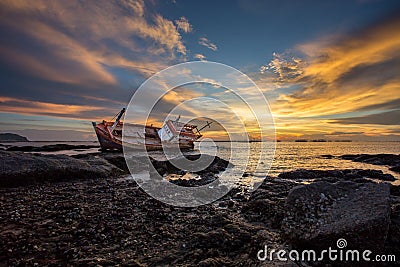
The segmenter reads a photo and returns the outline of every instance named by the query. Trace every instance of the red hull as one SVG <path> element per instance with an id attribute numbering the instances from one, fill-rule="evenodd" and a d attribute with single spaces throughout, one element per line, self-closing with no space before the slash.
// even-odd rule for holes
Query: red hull
<path id="1" fill-rule="evenodd" d="M 122 142 L 122 127 L 123 123 L 119 122 L 117 126 L 119 130 L 114 130 L 112 134 L 110 131 L 110 126 L 114 123 L 104 121 L 98 124 L 96 122 L 92 122 L 93 126 L 102 150 L 115 150 L 122 151 L 123 147 Z M 146 145 L 146 148 L 148 151 L 153 150 L 162 150 L 163 148 L 161 140 L 158 136 L 157 131 L 161 128 L 150 126 L 146 126 L 146 136 L 142 138 Z M 179 144 L 181 149 L 193 149 L 195 143 L 191 142 L 185 142 Z M 143 147 L 143 145 L 135 144 L 137 145 L 128 143 L 129 147 L 133 148 L 138 147 L 138 149 Z"/>

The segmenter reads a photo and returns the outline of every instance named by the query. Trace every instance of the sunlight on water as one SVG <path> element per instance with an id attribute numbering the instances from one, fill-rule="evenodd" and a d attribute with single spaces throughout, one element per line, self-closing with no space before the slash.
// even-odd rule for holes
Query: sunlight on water
<path id="1" fill-rule="evenodd" d="M 400 179 L 400 174 L 390 171 L 388 167 L 356 162 L 334 158 L 328 159 L 320 156 L 325 155 L 339 156 L 346 154 L 398 154 L 400 150 L 400 142 L 303 142 L 281 142 L 277 143 L 274 159 L 270 169 L 268 172 L 268 164 L 265 164 L 265 169 L 262 168 L 263 162 L 261 162 L 261 171 L 254 173 L 254 169 L 257 164 L 259 150 L 261 143 L 251 143 L 250 162 L 246 172 L 250 173 L 252 178 L 244 178 L 244 183 L 249 182 L 254 178 L 264 178 L 267 172 L 269 176 L 276 177 L 279 173 L 299 169 L 314 169 L 318 170 L 339 169 L 374 169 L 381 170 L 385 173 L 392 174 L 396 179 Z M 218 149 L 218 154 L 225 159 L 229 157 L 226 155 L 230 152 L 229 143 L 221 142 L 217 143 Z M 240 157 L 241 153 L 240 144 L 237 150 L 232 153 Z M 396 181 L 397 185 L 400 181 Z"/>

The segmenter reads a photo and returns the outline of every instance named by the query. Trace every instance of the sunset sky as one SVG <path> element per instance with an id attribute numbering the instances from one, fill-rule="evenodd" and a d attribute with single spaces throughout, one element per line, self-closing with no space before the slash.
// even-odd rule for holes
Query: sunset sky
<path id="1" fill-rule="evenodd" d="M 1 70 L 0 105 L 0 132 L 12 132 L 22 134 L 32 140 L 96 140 L 89 121 L 112 118 L 121 108 L 126 106 L 136 89 L 150 76 L 171 65 L 196 60 L 205 60 L 223 63 L 238 69 L 253 79 L 268 100 L 274 117 L 277 136 L 280 140 L 306 139 L 400 140 L 400 1 L 370 0 L 324 1 L 264 1 L 260 0 L 216 1 L 159 1 L 155 0 L 99 1 L 38 1 L 2 0 L 0 4 L 0 66 Z M 180 96 L 165 98 L 165 104 L 173 103 Z"/>

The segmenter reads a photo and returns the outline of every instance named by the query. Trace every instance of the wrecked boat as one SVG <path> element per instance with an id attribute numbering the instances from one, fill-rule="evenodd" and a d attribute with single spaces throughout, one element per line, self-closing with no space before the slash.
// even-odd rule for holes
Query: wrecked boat
<path id="1" fill-rule="evenodd" d="M 108 121 L 104 120 L 100 123 L 92 122 L 96 134 L 102 150 L 117 150 L 122 151 L 123 144 L 122 137 L 123 127 L 125 132 L 124 140 L 124 144 L 132 148 L 142 149 L 144 144 L 148 151 L 155 150 L 162 150 L 164 146 L 175 145 L 178 143 L 180 149 L 193 149 L 195 141 L 202 137 L 200 131 L 206 127 L 210 127 L 211 123 L 207 122 L 208 123 L 199 130 L 196 125 L 186 124 L 179 121 L 180 117 L 174 120 L 169 120 L 165 121 L 162 127 L 156 127 L 152 125 L 128 124 L 129 123 L 124 124 L 121 120 L 125 112 L 125 107 L 116 115 L 115 121 Z"/>

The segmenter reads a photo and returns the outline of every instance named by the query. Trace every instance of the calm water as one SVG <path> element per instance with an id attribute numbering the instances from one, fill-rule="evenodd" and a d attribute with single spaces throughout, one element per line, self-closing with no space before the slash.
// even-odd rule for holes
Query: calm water
<path id="1" fill-rule="evenodd" d="M 390 171 L 387 167 L 349 161 L 338 159 L 327 159 L 320 156 L 325 155 L 332 155 L 337 156 L 345 154 L 379 154 L 383 153 L 394 154 L 400 154 L 400 142 L 323 142 L 319 143 L 309 142 L 302 143 L 290 142 L 282 142 L 276 143 L 275 155 L 273 149 L 268 143 L 251 143 L 248 156 L 245 143 L 230 143 L 226 142 L 211 143 L 203 142 L 200 147 L 196 143 L 195 151 L 189 152 L 193 154 L 201 152 L 212 154 L 213 152 L 223 158 L 229 160 L 232 155 L 237 165 L 241 165 L 242 169 L 251 174 L 245 183 L 250 183 L 254 180 L 265 177 L 266 174 L 274 177 L 283 172 L 302 168 L 307 169 L 342 169 L 349 168 L 372 169 L 379 169 L 386 173 L 390 173 L 398 179 L 394 184 L 400 184 L 400 175 Z M 66 143 L 76 145 L 82 144 L 91 145 L 97 142 L 31 142 L 27 143 L 12 143 L 0 144 L 2 146 L 8 146 L 15 145 L 22 146 L 26 145 L 37 146 L 41 146 L 51 144 Z M 74 150 L 54 152 L 49 152 L 46 154 L 76 154 L 92 152 L 96 152 L 98 148 L 85 150 Z M 150 152 L 151 156 L 158 159 L 164 159 L 162 152 Z M 265 152 L 263 159 L 260 160 L 261 144 Z M 274 159 L 270 165 L 269 159 L 274 155 Z"/>
<path id="2" fill-rule="evenodd" d="M 271 165 L 268 164 L 268 160 L 263 160 L 259 165 L 259 170 L 254 169 L 257 165 L 260 155 L 261 143 L 250 143 L 250 159 L 246 171 L 252 174 L 253 178 L 264 178 L 266 173 L 271 176 L 275 177 L 281 172 L 299 169 L 316 169 L 320 170 L 337 169 L 350 169 L 354 168 L 365 169 L 376 169 L 391 174 L 398 179 L 394 184 L 400 184 L 400 174 L 390 171 L 388 167 L 356 162 L 334 158 L 328 159 L 321 157 L 323 155 L 330 155 L 337 156 L 347 154 L 400 154 L 400 142 L 303 142 L 281 142 L 277 143 L 273 161 Z M 242 157 L 242 163 L 246 162 L 246 157 L 243 152 L 246 144 L 237 143 L 235 148 L 232 149 L 234 157 Z M 219 152 L 218 155 L 228 159 L 230 148 L 229 150 L 230 143 L 216 143 Z M 271 155 L 273 149 L 267 146 L 269 144 L 263 144 L 266 151 L 270 151 L 265 156 Z"/>

